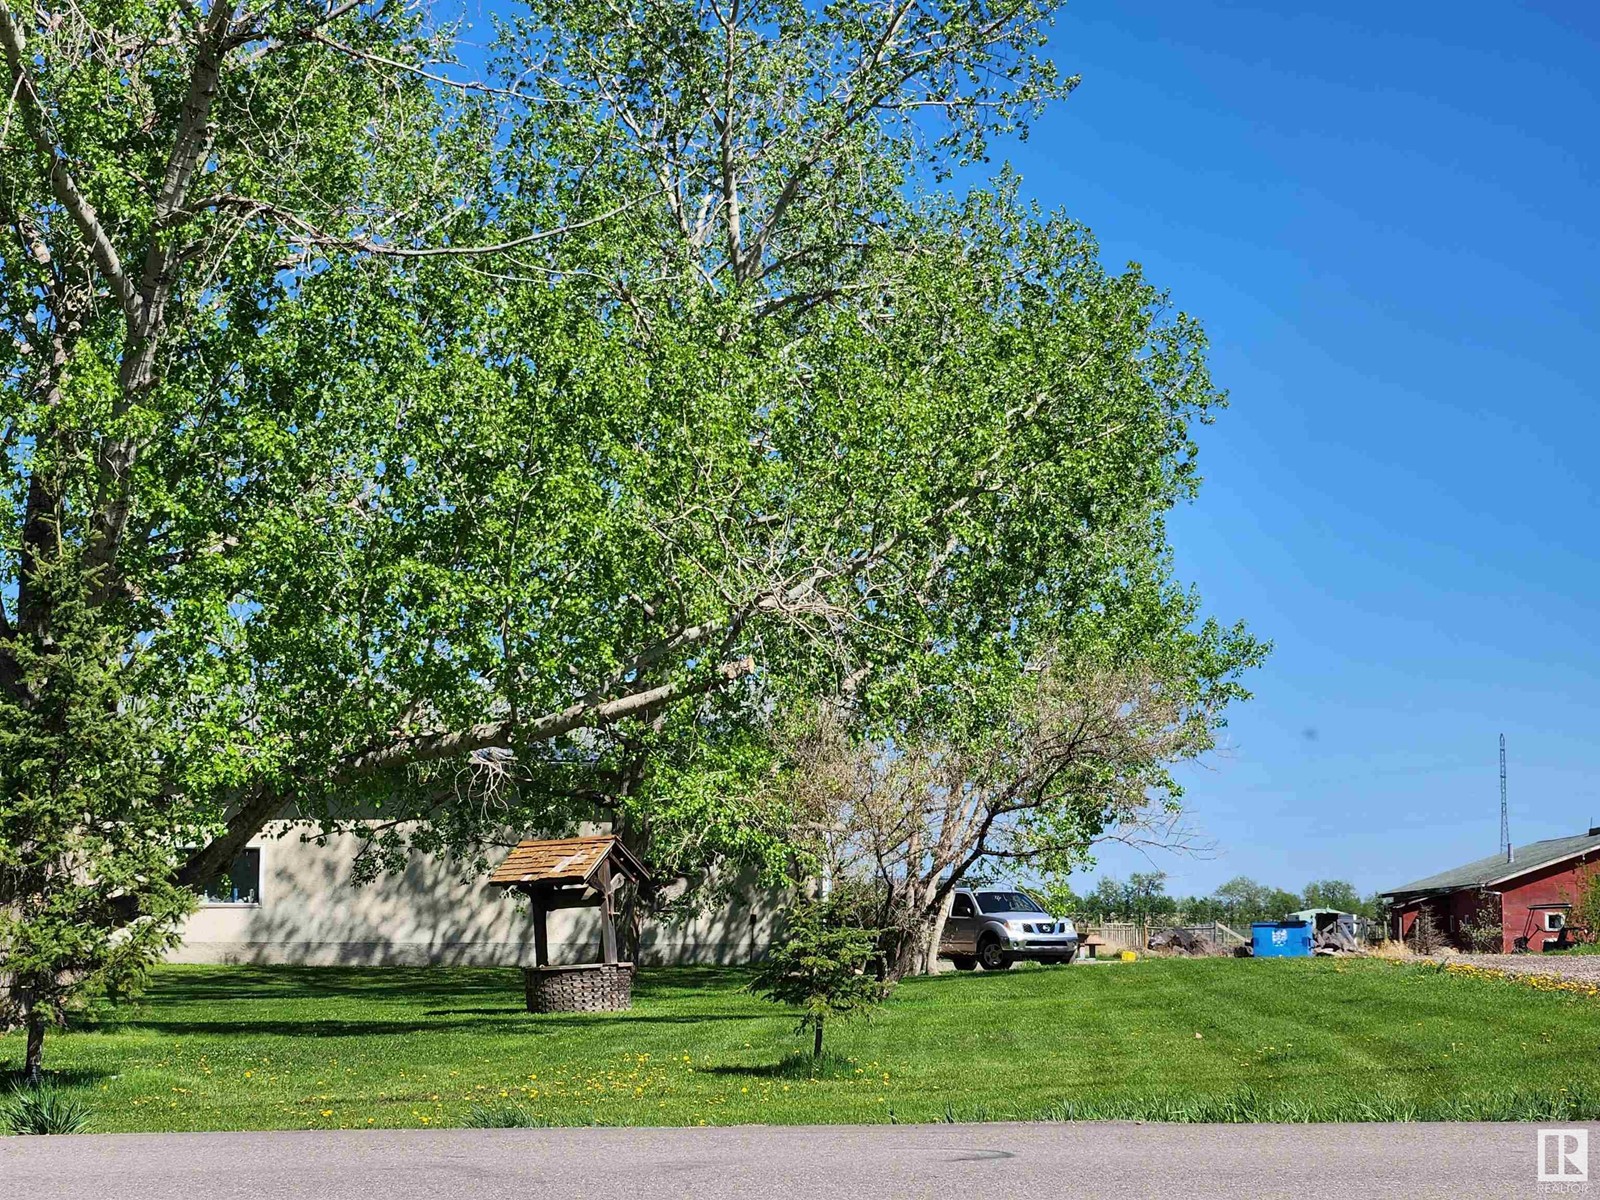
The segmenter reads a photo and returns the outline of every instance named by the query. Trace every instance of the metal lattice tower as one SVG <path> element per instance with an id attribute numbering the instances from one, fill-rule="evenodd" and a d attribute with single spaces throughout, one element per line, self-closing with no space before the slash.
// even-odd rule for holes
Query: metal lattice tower
<path id="1" fill-rule="evenodd" d="M 1499 741 L 1500 820 L 1499 849 L 1501 856 L 1508 857 L 1510 853 L 1510 845 L 1507 800 L 1506 737 L 1502 732 Z"/>

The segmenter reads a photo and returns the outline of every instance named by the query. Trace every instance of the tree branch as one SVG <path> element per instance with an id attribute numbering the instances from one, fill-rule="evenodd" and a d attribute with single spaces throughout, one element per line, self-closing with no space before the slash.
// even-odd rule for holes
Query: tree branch
<path id="1" fill-rule="evenodd" d="M 475 246 L 439 246 L 405 247 L 379 241 L 370 237 L 329 234 L 295 213 L 264 200 L 230 194 L 220 194 L 204 199 L 200 208 L 229 208 L 242 212 L 246 219 L 256 215 L 269 216 L 291 229 L 304 244 L 322 249 L 339 249 L 401 259 L 414 259 L 495 254 L 553 238 L 609 220 L 634 206 L 638 201 L 630 200 L 593 216 L 495 243 Z"/>
<path id="2" fill-rule="evenodd" d="M 513 88 L 504 88 L 473 81 L 456 80 L 420 67 L 347 45 L 314 29 L 304 35 L 305 39 L 317 43 L 348 57 L 410 74 L 428 81 L 461 91 L 528 101 L 531 97 Z"/>
<path id="3" fill-rule="evenodd" d="M 547 741 L 580 728 L 592 728 L 627 717 L 643 715 L 672 701 L 710 692 L 753 671 L 754 662 L 745 659 L 724 664 L 715 672 L 691 683 L 662 685 L 603 701 L 583 701 L 515 728 L 511 722 L 489 722 L 458 731 L 441 731 L 402 739 L 384 747 L 351 756 L 334 766 L 330 783 L 350 783 L 388 769 L 462 755 L 519 740 L 524 742 Z M 272 789 L 262 789 L 238 798 L 239 805 L 227 820 L 223 833 L 189 857 L 176 876 L 186 886 L 195 886 L 228 864 L 269 819 L 289 805 L 289 798 Z"/>
<path id="4" fill-rule="evenodd" d="M 246 797 L 240 795 L 241 804 L 227 820 L 224 832 L 191 856 L 178 871 L 176 878 L 181 885 L 192 888 L 197 887 L 229 864 L 252 838 L 258 834 L 266 822 L 288 803 L 282 795 L 270 789 L 258 789 Z"/>
<path id="5" fill-rule="evenodd" d="M 137 292 L 119 256 L 94 207 L 78 186 L 64 158 L 46 129 L 46 112 L 29 70 L 25 36 L 16 21 L 7 0 L 0 0 L 0 46 L 12 78 L 23 127 L 35 148 L 49 162 L 48 175 L 52 193 L 67 212 L 83 238 L 97 265 L 130 321 L 138 318 L 139 304 Z"/>
<path id="6" fill-rule="evenodd" d="M 452 757 L 517 741 L 532 742 L 547 741 L 581 728 L 593 728 L 632 716 L 639 716 L 672 701 L 712 691 L 755 670 L 753 661 L 747 658 L 724 664 L 708 676 L 686 683 L 668 683 L 607 699 L 587 697 L 569 706 L 518 725 L 510 721 L 485 722 L 463 730 L 430 732 L 400 739 L 388 745 L 349 756 L 336 764 L 332 775 L 336 781 L 347 782 L 394 767 Z"/>
<path id="7" fill-rule="evenodd" d="M 150 391 L 156 380 L 156 357 L 165 325 L 165 309 L 175 284 L 168 240 L 169 228 L 181 214 L 192 182 L 211 145 L 209 116 L 219 81 L 224 48 L 238 0 L 214 0 L 195 53 L 179 123 L 153 209 L 135 310 L 128 314 L 128 337 L 119 371 L 120 393 L 113 407 L 113 417 L 121 417 Z M 118 580 L 103 577 L 114 565 L 131 508 L 129 478 L 140 448 L 135 438 L 102 437 L 96 452 L 97 496 L 85 554 L 86 571 L 95 584 L 94 599 L 104 601 L 118 589 Z"/>

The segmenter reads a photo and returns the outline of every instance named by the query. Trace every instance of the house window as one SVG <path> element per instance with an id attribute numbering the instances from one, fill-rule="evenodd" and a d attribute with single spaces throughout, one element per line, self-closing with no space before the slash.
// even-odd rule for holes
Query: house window
<path id="1" fill-rule="evenodd" d="M 1565 912 L 1561 910 L 1545 910 L 1543 914 L 1543 927 L 1545 932 L 1558 932 L 1565 927 Z"/>
<path id="2" fill-rule="evenodd" d="M 261 850 L 251 847 L 241 851 L 228 868 L 207 880 L 198 888 L 202 906 L 260 905 L 260 872 Z"/>

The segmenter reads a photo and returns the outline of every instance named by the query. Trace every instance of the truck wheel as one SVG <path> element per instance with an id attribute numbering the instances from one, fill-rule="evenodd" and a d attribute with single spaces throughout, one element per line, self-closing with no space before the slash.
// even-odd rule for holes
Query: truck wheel
<path id="1" fill-rule="evenodd" d="M 977 960 L 970 956 L 953 956 L 952 960 L 956 970 L 960 971 L 969 972 L 975 970 L 977 966 Z"/>
<path id="2" fill-rule="evenodd" d="M 991 935 L 980 943 L 977 962 L 987 971 L 1006 970 L 1012 965 L 999 939 Z"/>

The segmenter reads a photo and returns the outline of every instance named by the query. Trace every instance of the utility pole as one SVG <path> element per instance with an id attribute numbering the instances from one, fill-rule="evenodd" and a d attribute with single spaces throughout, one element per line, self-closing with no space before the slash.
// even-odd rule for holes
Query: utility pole
<path id="1" fill-rule="evenodd" d="M 1499 741 L 1500 820 L 1499 853 L 1508 862 L 1511 858 L 1511 850 L 1508 821 L 1506 750 L 1505 734 L 1501 733 Z"/>

